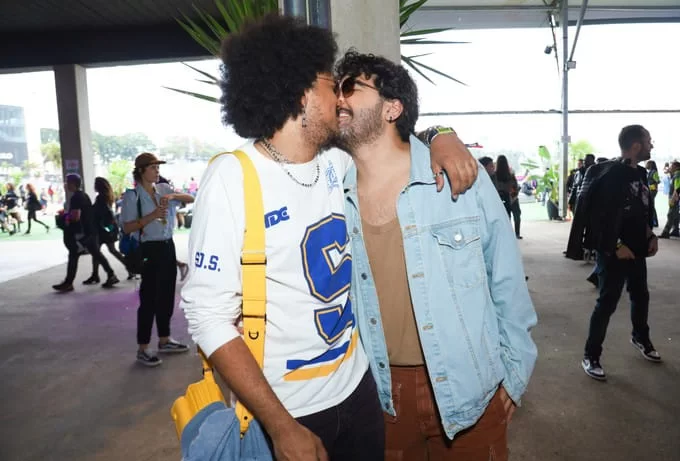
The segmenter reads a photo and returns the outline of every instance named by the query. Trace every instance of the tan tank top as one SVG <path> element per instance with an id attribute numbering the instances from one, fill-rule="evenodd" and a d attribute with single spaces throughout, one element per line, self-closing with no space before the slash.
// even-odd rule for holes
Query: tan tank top
<path id="1" fill-rule="evenodd" d="M 379 226 L 370 225 L 364 221 L 362 225 L 367 253 L 377 293 L 390 365 L 403 366 L 424 365 L 424 359 L 421 348 L 409 288 L 405 260 L 402 235 L 399 222 L 396 217 L 393 221 Z"/>

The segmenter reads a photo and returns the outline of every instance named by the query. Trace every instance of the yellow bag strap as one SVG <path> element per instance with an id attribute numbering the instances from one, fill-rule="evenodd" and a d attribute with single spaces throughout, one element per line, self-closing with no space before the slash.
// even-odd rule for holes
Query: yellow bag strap
<path id="1" fill-rule="evenodd" d="M 243 152 L 238 150 L 233 153 L 241 164 L 243 173 L 245 206 L 245 228 L 244 239 L 241 257 L 242 281 L 242 306 L 244 341 L 261 369 L 263 369 L 266 319 L 266 267 L 264 209 L 260 182 L 255 168 L 248 156 Z M 240 423 L 240 430 L 242 438 L 254 416 L 238 401 L 235 410 Z M 203 368 L 211 368 L 202 353 Z"/>

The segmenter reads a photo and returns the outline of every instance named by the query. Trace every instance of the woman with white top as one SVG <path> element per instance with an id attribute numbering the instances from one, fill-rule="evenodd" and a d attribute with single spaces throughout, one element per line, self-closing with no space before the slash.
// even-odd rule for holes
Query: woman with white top
<path id="1" fill-rule="evenodd" d="M 188 351 L 188 347 L 170 338 L 170 322 L 174 308 L 177 270 L 175 246 L 172 239 L 177 207 L 182 203 L 192 203 L 195 197 L 187 194 L 178 194 L 167 184 L 159 184 L 159 165 L 165 163 L 150 153 L 142 153 L 136 157 L 133 174 L 136 184 L 135 189 L 129 190 L 124 194 L 121 214 L 123 225 L 123 229 L 126 234 L 138 233 L 137 238 L 141 244 L 144 262 L 141 276 L 140 297 L 137 319 L 137 361 L 147 366 L 154 367 L 163 363 L 159 358 L 148 350 L 153 324 L 155 318 L 159 338 L 158 351 L 162 353 L 176 353 Z"/>

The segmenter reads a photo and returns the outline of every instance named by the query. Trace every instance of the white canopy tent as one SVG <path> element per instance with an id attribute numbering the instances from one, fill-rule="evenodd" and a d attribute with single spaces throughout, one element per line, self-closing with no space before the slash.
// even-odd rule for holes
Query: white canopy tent
<path id="1" fill-rule="evenodd" d="M 648 23 L 680 22 L 680 0 L 571 0 L 467 0 L 429 0 L 426 4 L 413 14 L 407 26 L 416 29 L 446 28 L 463 29 L 549 27 L 559 27 L 561 31 L 561 49 L 571 51 L 561 55 L 562 95 L 561 122 L 562 124 L 560 173 L 561 183 L 559 200 L 562 217 L 566 215 L 567 202 L 566 197 L 566 181 L 568 165 L 568 150 L 570 140 L 568 126 L 568 78 L 569 70 L 575 67 L 575 52 L 581 25 L 588 24 Z M 574 38 L 570 42 L 567 28 L 571 25 L 577 26 Z"/>

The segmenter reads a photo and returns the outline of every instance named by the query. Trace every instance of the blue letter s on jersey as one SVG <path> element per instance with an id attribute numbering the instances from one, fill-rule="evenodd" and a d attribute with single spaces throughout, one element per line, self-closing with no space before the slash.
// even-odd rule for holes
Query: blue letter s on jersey
<path id="1" fill-rule="evenodd" d="M 307 228 L 300 246 L 304 273 L 310 292 L 315 298 L 327 304 L 346 294 L 350 288 L 352 265 L 351 256 L 345 252 L 349 242 L 344 215 L 332 214 Z M 343 337 L 346 331 L 354 326 L 355 322 L 351 302 L 348 297 L 345 303 L 316 309 L 314 313 L 315 326 L 319 335 L 331 348 L 319 356 L 309 359 L 287 361 L 287 367 L 290 371 L 285 380 L 294 380 L 311 379 L 330 374 L 341 365 L 343 355 L 348 356 L 352 354 L 357 341 L 356 332 L 341 344 L 337 344 Z M 316 365 L 316 367 L 302 368 Z"/>
<path id="2" fill-rule="evenodd" d="M 308 284 L 311 295 L 323 302 L 329 303 L 349 290 L 350 286 L 352 265 L 350 254 L 345 254 L 337 263 L 333 259 L 334 253 L 338 258 L 345 250 L 348 243 L 348 236 L 344 216 L 337 214 L 332 214 L 315 224 L 308 227 L 301 244 L 304 274 Z"/>

